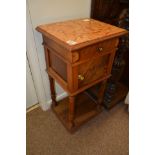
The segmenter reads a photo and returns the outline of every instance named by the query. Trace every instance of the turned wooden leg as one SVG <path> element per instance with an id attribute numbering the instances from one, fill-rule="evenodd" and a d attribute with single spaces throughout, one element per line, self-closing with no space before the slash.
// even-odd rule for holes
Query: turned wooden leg
<path id="1" fill-rule="evenodd" d="M 106 80 L 102 82 L 98 93 L 98 108 L 100 108 L 102 106 L 104 94 L 106 86 L 106 84 L 107 80 Z"/>
<path id="2" fill-rule="evenodd" d="M 52 101 L 54 106 L 58 105 L 57 104 L 56 100 L 56 96 L 54 82 L 53 77 L 52 79 L 49 75 L 50 86 L 51 94 Z"/>
<path id="3" fill-rule="evenodd" d="M 69 96 L 69 122 L 71 129 L 74 125 L 74 114 L 75 100 L 75 96 Z"/>

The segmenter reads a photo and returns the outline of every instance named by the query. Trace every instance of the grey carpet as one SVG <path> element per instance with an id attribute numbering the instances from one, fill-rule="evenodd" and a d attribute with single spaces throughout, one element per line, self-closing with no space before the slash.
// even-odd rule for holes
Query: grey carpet
<path id="1" fill-rule="evenodd" d="M 49 110 L 45 112 L 38 108 L 32 111 L 27 114 L 27 131 L 26 135 L 27 139 L 27 144 L 26 148 L 27 152 L 27 155 L 128 155 L 129 153 L 129 136 L 128 138 L 129 130 L 128 132 L 129 124 L 129 118 L 127 110 L 124 104 L 120 103 L 109 111 L 104 110 L 103 112 L 91 120 L 81 127 L 78 131 L 73 134 L 68 133 L 68 132 L 57 118 L 53 112 Z"/>

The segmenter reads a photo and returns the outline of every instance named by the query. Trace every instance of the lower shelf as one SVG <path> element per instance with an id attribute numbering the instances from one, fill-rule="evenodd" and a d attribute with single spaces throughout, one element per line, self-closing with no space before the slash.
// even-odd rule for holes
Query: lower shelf
<path id="1" fill-rule="evenodd" d="M 75 112 L 74 127 L 70 127 L 68 119 L 68 105 L 69 101 L 68 97 L 60 101 L 59 101 L 57 106 L 53 106 L 52 108 L 55 113 L 59 119 L 60 119 L 63 124 L 71 133 L 75 131 L 83 124 L 101 112 L 103 107 L 97 108 L 97 104 L 90 98 L 84 93 L 80 93 L 82 94 L 77 95 L 75 101 Z"/>
<path id="2" fill-rule="evenodd" d="M 106 109 L 110 109 L 125 98 L 128 92 L 128 88 L 124 85 L 121 83 L 117 83 L 117 89 L 113 96 L 111 101 L 107 104 L 103 103 L 103 105 Z M 95 101 L 93 102 L 97 102 L 97 97 L 99 89 L 99 85 L 101 84 L 98 84 L 92 87 L 87 90 L 86 89 L 86 93 Z"/>

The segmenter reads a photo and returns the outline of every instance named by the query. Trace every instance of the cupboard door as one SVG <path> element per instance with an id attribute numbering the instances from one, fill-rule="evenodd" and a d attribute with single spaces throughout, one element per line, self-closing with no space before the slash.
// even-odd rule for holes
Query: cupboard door
<path id="1" fill-rule="evenodd" d="M 110 58 L 110 54 L 106 54 L 108 55 L 105 55 L 101 57 L 99 57 L 95 59 L 91 59 L 91 60 L 81 64 L 78 67 L 78 88 L 80 88 L 95 81 L 100 79 L 108 75 L 108 67 Z"/>

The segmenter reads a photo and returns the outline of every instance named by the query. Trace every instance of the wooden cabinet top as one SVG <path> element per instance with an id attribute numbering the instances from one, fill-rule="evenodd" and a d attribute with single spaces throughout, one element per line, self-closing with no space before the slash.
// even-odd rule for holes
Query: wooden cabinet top
<path id="1" fill-rule="evenodd" d="M 94 43 L 95 43 L 106 40 L 111 38 L 118 37 L 127 33 L 127 32 L 125 29 L 119 28 L 115 26 L 102 22 L 92 19 L 79 19 L 75 20 L 71 20 L 62 22 L 53 23 L 51 24 L 41 25 L 36 28 L 36 30 L 42 33 L 42 35 L 43 35 L 55 41 L 63 46 L 67 49 L 71 51 L 90 45 Z"/>

